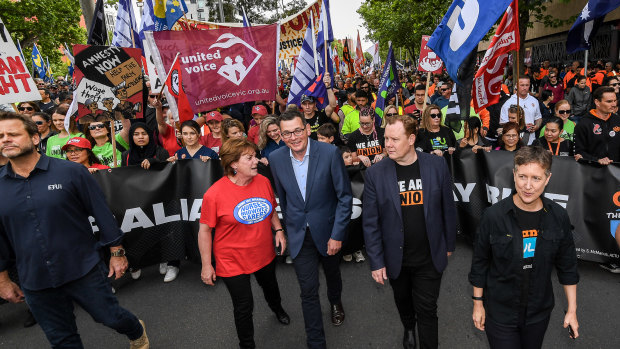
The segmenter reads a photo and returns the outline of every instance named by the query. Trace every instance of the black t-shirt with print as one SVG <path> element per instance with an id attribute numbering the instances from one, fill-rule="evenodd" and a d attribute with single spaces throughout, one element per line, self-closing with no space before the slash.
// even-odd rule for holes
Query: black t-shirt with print
<path id="1" fill-rule="evenodd" d="M 540 226 L 542 219 L 542 210 L 532 212 L 522 210 L 515 206 L 515 213 L 518 225 L 520 227 L 522 236 L 522 248 L 523 254 L 522 279 L 520 297 L 520 317 L 524 319 L 527 309 L 527 304 L 530 287 L 530 278 L 534 262 L 536 244 L 540 230 Z"/>
<path id="2" fill-rule="evenodd" d="M 367 156 L 372 162 L 377 154 L 383 153 L 384 149 L 384 129 L 380 128 L 369 135 L 365 135 L 358 129 L 348 135 L 348 147 L 352 152 L 356 152 L 358 156 L 360 155 Z"/>
<path id="3" fill-rule="evenodd" d="M 426 229 L 426 225 L 424 213 L 424 202 L 421 177 L 420 172 L 419 161 L 415 161 L 413 164 L 405 166 L 395 164 L 399 191 L 401 200 L 401 207 L 404 232 L 403 260 L 402 265 L 412 267 L 422 265 L 431 260 L 430 247 Z"/>
<path id="4" fill-rule="evenodd" d="M 310 125 L 311 131 L 312 132 L 310 137 L 315 140 L 317 140 L 317 129 L 324 124 L 331 121 L 331 120 L 326 114 L 323 109 L 319 111 L 315 111 L 315 113 L 313 117 L 309 119 L 306 118 L 306 122 Z"/>
<path id="5" fill-rule="evenodd" d="M 456 140 L 453 132 L 447 127 L 441 126 L 438 132 L 432 132 L 426 129 L 420 129 L 418 136 L 416 139 L 416 147 L 424 152 L 429 153 L 435 150 L 439 150 L 444 151 L 450 148 L 456 148 Z"/>

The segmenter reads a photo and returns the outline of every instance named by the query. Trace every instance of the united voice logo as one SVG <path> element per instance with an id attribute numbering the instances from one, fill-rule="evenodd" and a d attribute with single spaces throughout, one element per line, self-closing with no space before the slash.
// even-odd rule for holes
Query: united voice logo
<path id="1" fill-rule="evenodd" d="M 610 219 L 610 231 L 612 236 L 615 237 L 615 235 L 620 225 L 620 191 L 617 192 L 612 195 L 612 200 L 613 204 L 617 207 L 615 212 L 608 212 L 607 215 L 608 219 Z"/>
<path id="2" fill-rule="evenodd" d="M 202 52 L 198 52 L 194 55 L 181 57 L 181 61 L 187 74 L 198 73 L 204 71 L 217 71 L 217 74 L 238 86 L 240 85 L 258 62 L 263 54 L 247 42 L 231 33 L 225 33 L 218 38 L 215 43 L 209 46 L 207 50 L 210 53 Z"/>

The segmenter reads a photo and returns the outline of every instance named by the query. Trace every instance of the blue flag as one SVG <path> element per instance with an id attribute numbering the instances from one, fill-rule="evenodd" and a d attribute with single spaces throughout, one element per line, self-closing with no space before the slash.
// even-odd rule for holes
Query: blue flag
<path id="1" fill-rule="evenodd" d="M 31 58 L 32 56 L 33 67 L 34 71 L 39 78 L 44 78 L 46 75 L 46 71 L 45 64 L 41 55 L 36 45 L 34 43 Z"/>
<path id="2" fill-rule="evenodd" d="M 139 33 L 140 41 L 146 40 L 144 35 L 144 31 L 155 31 L 154 14 L 153 4 L 152 0 L 144 0 L 143 11 L 139 28 Z"/>
<path id="3" fill-rule="evenodd" d="M 330 46 L 332 41 L 334 40 L 331 22 L 331 18 L 329 8 L 329 0 L 324 0 L 321 9 L 319 24 L 319 28 L 316 43 L 317 49 L 319 56 L 319 71 L 320 75 L 324 75 L 325 67 L 324 67 L 326 59 L 327 61 L 327 70 L 332 80 L 331 84 L 334 85 L 334 72 L 333 61 L 331 55 L 331 50 Z M 327 59 L 325 58 L 326 51 L 324 45 L 327 38 Z"/>
<path id="4" fill-rule="evenodd" d="M 390 42 L 388 53 L 383 71 L 381 75 L 380 85 L 377 96 L 375 107 L 375 112 L 377 116 L 380 116 L 375 120 L 380 122 L 383 117 L 384 109 L 387 101 L 388 101 L 396 95 L 400 87 L 400 84 L 398 75 L 396 62 L 391 43 Z"/>
<path id="5" fill-rule="evenodd" d="M 46 61 L 45 70 L 46 73 L 44 79 L 46 82 L 51 84 L 54 82 L 54 78 L 53 74 L 51 70 L 51 66 L 50 66 L 48 57 L 46 57 Z"/>
<path id="6" fill-rule="evenodd" d="M 316 74 L 315 65 L 315 58 L 316 52 L 314 48 L 314 32 L 312 23 L 310 23 L 307 28 L 304 41 L 295 68 L 288 99 L 288 104 L 292 104 L 301 105 L 301 98 L 304 94 L 312 96 L 317 98 L 317 108 L 322 109 L 328 104 L 327 95 L 327 91 L 322 82 L 323 74 Z"/>
<path id="7" fill-rule="evenodd" d="M 612 11 L 620 6 L 620 0 L 590 0 L 585 6 L 568 33 L 566 45 L 566 50 L 567 54 L 571 54 L 583 50 L 589 49 L 591 46 L 591 40 L 595 35 L 598 29 L 603 22 L 606 14 Z"/>
<path id="8" fill-rule="evenodd" d="M 115 27 L 112 40 L 112 45 L 120 47 L 131 47 L 142 48 L 142 43 L 140 39 L 132 4 L 130 0 L 119 0 Z"/>
<path id="9" fill-rule="evenodd" d="M 251 27 L 251 25 L 249 19 L 248 19 L 246 14 L 245 9 L 246 8 L 242 7 L 243 27 Z"/>
<path id="10" fill-rule="evenodd" d="M 427 46 L 442 59 L 452 80 L 460 84 L 460 82 L 457 76 L 458 70 L 464 59 L 468 56 L 498 19 L 502 15 L 513 0 L 454 0 L 438 27 L 436 28 L 428 42 Z"/>
<path id="11" fill-rule="evenodd" d="M 171 30 L 174 25 L 188 10 L 184 0 L 154 0 L 154 19 L 155 31 Z"/>
<path id="12" fill-rule="evenodd" d="M 25 66 L 26 62 L 23 52 L 20 43 L 19 39 L 16 40 L 17 44 L 16 46 L 21 58 L 24 63 Z"/>

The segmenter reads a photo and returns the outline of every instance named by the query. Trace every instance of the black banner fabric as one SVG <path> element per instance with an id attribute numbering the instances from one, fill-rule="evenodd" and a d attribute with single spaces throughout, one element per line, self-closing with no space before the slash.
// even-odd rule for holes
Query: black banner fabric
<path id="1" fill-rule="evenodd" d="M 131 265 L 136 268 L 174 259 L 182 259 L 186 256 L 191 260 L 200 262 L 197 240 L 198 223 L 203 195 L 208 188 L 222 176 L 222 169 L 218 161 L 181 160 L 174 163 L 153 165 L 148 171 L 136 166 L 113 169 L 96 173 L 95 178 L 101 185 L 109 205 L 125 235 L 124 242 Z M 596 262 L 620 262 L 620 251 L 613 236 L 620 223 L 620 165 L 596 166 L 579 164 L 571 158 L 554 157 L 551 178 L 544 195 L 566 208 L 574 228 L 574 237 L 579 258 Z M 465 152 L 447 158 L 454 180 L 454 197 L 457 207 L 459 233 L 473 237 L 485 208 L 510 195 L 514 187 L 513 174 L 513 153 L 507 152 L 474 153 Z M 362 201 L 364 170 L 351 170 L 350 174 L 353 193 L 353 208 L 348 240 L 343 247 L 345 254 L 361 248 L 363 242 L 362 233 L 363 214 Z M 260 165 L 258 172 L 271 179 L 269 169 Z"/>

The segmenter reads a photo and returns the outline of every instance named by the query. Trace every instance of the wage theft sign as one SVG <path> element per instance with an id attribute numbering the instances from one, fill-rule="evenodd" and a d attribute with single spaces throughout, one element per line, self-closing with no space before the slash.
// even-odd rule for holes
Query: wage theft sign
<path id="1" fill-rule="evenodd" d="M 16 102 L 41 100 L 41 97 L 36 86 L 23 60 L 1 18 L 0 19 L 0 103 L 12 103 Z"/>
<path id="2" fill-rule="evenodd" d="M 81 124 L 97 121 L 107 121 L 123 119 L 142 118 L 142 99 L 143 81 L 141 63 L 141 50 L 133 48 L 124 48 L 113 46 L 74 45 L 76 69 L 74 75 L 77 86 L 75 97 L 78 104 L 78 115 L 77 119 Z"/>
<path id="3" fill-rule="evenodd" d="M 168 72 L 178 52 L 184 90 L 194 113 L 208 111 L 221 106 L 249 101 L 264 100 L 272 100 L 276 93 L 276 63 L 277 41 L 277 24 L 264 26 L 241 28 L 227 28 L 199 31 L 165 31 L 153 32 L 153 57 L 158 71 Z"/>

